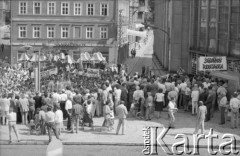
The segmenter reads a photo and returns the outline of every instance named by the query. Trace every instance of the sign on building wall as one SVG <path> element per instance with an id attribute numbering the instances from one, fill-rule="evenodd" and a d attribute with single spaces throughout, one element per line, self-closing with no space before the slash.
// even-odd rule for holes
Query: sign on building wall
<path id="1" fill-rule="evenodd" d="M 199 71 L 212 70 L 227 70 L 227 61 L 225 56 L 216 56 L 214 57 L 199 57 L 198 65 L 198 69 Z"/>

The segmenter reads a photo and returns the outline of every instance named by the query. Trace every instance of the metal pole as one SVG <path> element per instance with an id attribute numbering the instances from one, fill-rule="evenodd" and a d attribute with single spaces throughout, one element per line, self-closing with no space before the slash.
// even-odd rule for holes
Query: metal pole
<path id="1" fill-rule="evenodd" d="M 169 51 L 169 60 L 168 71 L 170 74 L 171 68 L 171 49 L 170 36 L 168 34 L 168 45 L 169 49 L 168 47 Z"/>
<path id="2" fill-rule="evenodd" d="M 40 93 L 41 89 L 41 85 L 40 87 L 41 83 L 41 80 L 40 82 L 41 77 L 40 73 L 41 75 L 41 73 L 40 69 L 41 71 L 40 67 L 41 69 L 40 60 L 40 51 L 39 49 L 39 53 L 38 56 L 39 54 L 38 59 L 38 90 Z"/>

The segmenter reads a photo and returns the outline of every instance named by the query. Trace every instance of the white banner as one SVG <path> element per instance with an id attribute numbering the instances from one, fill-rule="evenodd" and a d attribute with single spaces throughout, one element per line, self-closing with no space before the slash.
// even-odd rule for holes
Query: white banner
<path id="1" fill-rule="evenodd" d="M 212 57 L 199 57 L 198 66 L 199 71 L 212 70 L 227 70 L 227 61 L 225 56 L 216 56 Z"/>
<path id="2" fill-rule="evenodd" d="M 142 24 L 137 24 L 136 23 L 135 28 L 139 28 L 146 27 Z"/>
<path id="3" fill-rule="evenodd" d="M 41 72 L 41 77 L 45 77 L 51 75 L 56 75 L 58 72 L 57 68 L 55 68 L 45 71 Z"/>
<path id="4" fill-rule="evenodd" d="M 87 71 L 87 77 L 99 77 L 100 76 L 99 71 L 99 69 L 94 69 L 88 68 Z"/>
<path id="5" fill-rule="evenodd" d="M 139 31 L 127 29 L 127 31 L 128 35 L 135 36 L 143 37 L 143 38 L 147 36 L 147 32 L 145 31 Z"/>

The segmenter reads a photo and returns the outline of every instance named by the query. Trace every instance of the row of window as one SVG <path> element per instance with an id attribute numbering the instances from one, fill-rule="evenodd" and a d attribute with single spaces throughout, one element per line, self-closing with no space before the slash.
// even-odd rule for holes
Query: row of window
<path id="1" fill-rule="evenodd" d="M 67 26 L 61 26 L 61 38 L 66 39 L 66 38 L 70 38 L 70 28 Z M 47 38 L 56 38 L 56 30 L 54 26 L 48 26 L 46 27 L 47 31 Z M 92 26 L 87 26 L 89 27 L 85 27 L 86 31 L 86 39 L 94 39 L 94 33 L 95 35 L 94 27 Z M 82 38 L 82 32 L 81 34 L 82 27 L 80 26 L 75 26 L 73 30 L 73 38 Z M 41 38 L 41 27 L 39 26 L 33 26 L 32 37 L 35 38 Z M 108 37 L 108 27 L 104 26 L 105 27 L 100 27 L 100 39 L 107 39 Z M 27 38 L 27 26 L 19 26 L 19 38 Z"/>
<path id="2" fill-rule="evenodd" d="M 61 2 L 61 15 L 70 15 L 70 11 L 72 10 L 70 7 L 70 2 Z M 83 15 L 83 3 L 79 2 L 75 2 L 74 4 L 73 13 L 75 15 Z M 23 15 L 28 14 L 28 2 L 19 1 L 19 14 Z M 50 15 L 56 15 L 56 8 L 57 10 L 56 2 L 48 2 L 47 5 L 47 14 Z M 42 13 L 42 2 L 33 2 L 33 7 L 32 5 L 34 15 L 41 15 Z M 94 3 L 87 3 L 86 6 L 86 15 L 93 16 L 95 15 L 95 10 L 96 4 Z M 109 4 L 107 3 L 101 3 L 100 6 L 100 16 L 108 16 L 109 14 Z"/>

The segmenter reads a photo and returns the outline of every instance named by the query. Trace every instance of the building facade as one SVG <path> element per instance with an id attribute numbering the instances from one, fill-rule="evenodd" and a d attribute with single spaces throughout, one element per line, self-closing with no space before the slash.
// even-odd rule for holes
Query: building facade
<path id="1" fill-rule="evenodd" d="M 50 44 L 54 46 L 51 49 L 52 51 L 63 52 L 73 56 L 73 60 L 77 60 L 82 52 L 89 52 L 90 54 L 94 52 L 101 52 L 108 61 L 116 63 L 118 56 L 118 45 L 119 39 L 124 40 L 124 36 L 119 35 L 119 26 L 123 26 L 119 17 L 119 10 L 123 8 L 129 8 L 129 1 L 127 0 L 72 0 L 55 1 L 43 0 L 39 1 L 25 0 L 24 1 L 16 0 L 11 2 L 12 22 L 12 32 L 11 39 L 12 43 L 11 58 L 11 63 L 13 64 L 17 63 L 21 54 L 26 52 L 22 47 L 25 45 L 31 45 L 33 48 L 32 52 L 36 52 L 41 51 L 42 47 Z M 128 14 L 124 14 L 122 18 L 125 23 L 129 19 L 127 18 Z M 124 11 L 128 13 L 128 10 Z"/>
<path id="2" fill-rule="evenodd" d="M 198 57 L 203 56 L 227 56 L 227 70 L 236 72 L 240 73 L 240 0 L 192 0 L 190 4 L 192 8 L 190 12 L 191 17 L 190 21 L 190 38 L 191 36 L 190 44 L 190 48 L 189 73 L 197 73 L 198 66 L 197 61 Z"/>
<path id="3" fill-rule="evenodd" d="M 198 72 L 198 58 L 201 56 L 226 56 L 227 62 L 228 70 L 240 73 L 240 0 L 160 0 L 155 2 L 155 26 L 163 30 L 155 29 L 155 36 L 154 53 L 161 63 L 168 70 L 170 65 L 170 71 L 176 71 L 180 66 L 189 73 L 196 74 Z"/>
<path id="4" fill-rule="evenodd" d="M 7 17 L 9 17 L 10 9 L 10 0 L 1 0 L 0 3 L 0 26 L 2 26 L 6 24 L 9 24 L 7 20 Z"/>

